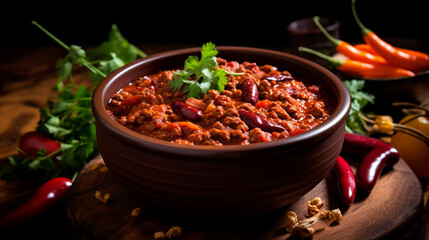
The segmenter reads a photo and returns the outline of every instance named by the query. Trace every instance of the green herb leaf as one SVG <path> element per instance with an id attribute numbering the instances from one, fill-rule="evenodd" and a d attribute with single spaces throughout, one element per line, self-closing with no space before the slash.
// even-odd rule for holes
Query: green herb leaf
<path id="1" fill-rule="evenodd" d="M 87 49 L 87 54 L 90 61 L 99 60 L 108 60 L 112 57 L 110 53 L 115 53 L 119 59 L 121 59 L 124 63 L 128 63 L 134 60 L 138 57 L 146 57 L 147 55 L 142 51 L 134 45 L 128 42 L 128 40 L 123 37 L 118 28 L 116 24 L 111 25 L 111 30 L 109 34 L 109 40 L 104 42 L 99 46 L 94 48 Z"/>
<path id="2" fill-rule="evenodd" d="M 227 79 L 226 73 L 230 73 L 226 71 L 219 68 L 216 69 L 215 77 L 215 81 L 214 81 L 219 92 L 221 92 L 223 91 L 225 86 L 227 83 L 228 77 Z"/>
<path id="3" fill-rule="evenodd" d="M 74 65 L 83 66 L 89 69 L 89 76 L 96 84 L 109 73 L 128 62 L 135 60 L 137 56 L 146 56 L 143 52 L 127 41 L 119 32 L 118 28 L 114 24 L 109 36 L 109 41 L 103 43 L 96 48 L 100 58 L 94 58 L 93 54 L 89 56 L 85 50 L 78 46 L 74 45 L 69 46 L 65 44 L 37 23 L 32 23 L 39 28 L 68 51 L 67 55 L 56 63 L 58 80 L 56 84 L 57 96 L 48 100 L 48 108 L 41 108 L 39 121 L 36 130 L 46 136 L 60 142 L 61 146 L 60 154 L 56 153 L 54 161 L 42 148 L 33 159 L 21 158 L 19 154 L 9 157 L 9 164 L 5 164 L 0 171 L 2 179 L 7 181 L 24 180 L 43 182 L 54 177 L 62 176 L 71 178 L 82 169 L 84 165 L 98 154 L 98 147 L 96 139 L 95 121 L 91 109 L 91 102 L 94 86 L 76 85 L 71 78 Z M 97 68 L 89 61 L 89 57 L 98 66 Z"/>
<path id="4" fill-rule="evenodd" d="M 358 133 L 365 134 L 365 130 L 363 124 L 363 120 L 360 118 L 359 113 L 362 113 L 364 107 L 369 103 L 374 104 L 374 98 L 375 98 L 373 94 L 361 91 L 364 88 L 365 82 L 364 80 L 357 80 L 349 80 L 343 81 L 349 92 L 352 100 L 351 104 L 351 108 L 348 117 L 346 121 L 346 131 L 350 133 Z"/>
<path id="5" fill-rule="evenodd" d="M 243 73 L 231 73 L 217 67 L 217 61 L 216 56 L 218 53 L 213 43 L 209 42 L 202 46 L 201 51 L 201 60 L 196 56 L 189 56 L 184 63 L 184 69 L 182 70 L 175 71 L 173 79 L 168 84 L 171 89 L 177 91 L 183 87 L 183 92 L 187 93 L 187 97 L 201 98 L 202 94 L 206 94 L 211 88 L 222 92 L 227 82 L 227 73 L 231 75 L 240 75 Z"/>
<path id="6" fill-rule="evenodd" d="M 85 58 L 86 56 L 85 52 L 81 47 L 74 45 L 69 46 L 69 51 L 67 55 L 63 58 L 58 60 L 56 67 L 57 69 L 57 75 L 60 80 L 67 80 L 71 75 L 73 65 L 81 62 L 79 58 Z"/>
<path id="7" fill-rule="evenodd" d="M 111 53 L 111 58 L 108 60 L 103 60 L 99 61 L 98 65 L 98 69 L 106 75 L 110 74 L 110 73 L 126 64 L 123 59 L 119 58 L 115 53 Z M 90 72 L 89 75 L 90 79 L 95 83 L 97 83 L 101 82 L 104 78 L 97 74 Z"/>

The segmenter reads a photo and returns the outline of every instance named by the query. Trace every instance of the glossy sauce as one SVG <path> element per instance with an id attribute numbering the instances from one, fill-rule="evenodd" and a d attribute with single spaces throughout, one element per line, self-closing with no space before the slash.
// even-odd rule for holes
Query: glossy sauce
<path id="1" fill-rule="evenodd" d="M 167 83 L 173 79 L 174 70 L 163 71 L 147 76 L 143 76 L 126 86 L 113 96 L 107 106 L 107 110 L 111 117 L 124 126 L 132 130 L 148 136 L 168 141 L 184 144 L 213 145 L 247 144 L 277 140 L 301 133 L 316 127 L 327 119 L 335 106 L 335 101 L 326 95 L 321 87 L 307 83 L 305 79 L 297 80 L 287 71 L 279 71 L 276 67 L 269 65 L 258 66 L 254 63 L 246 62 L 240 63 L 218 58 L 218 66 L 230 72 L 245 73 L 237 76 L 228 75 L 228 82 L 222 94 L 215 90 L 211 90 L 200 99 L 187 98 L 184 92 L 171 90 Z"/>

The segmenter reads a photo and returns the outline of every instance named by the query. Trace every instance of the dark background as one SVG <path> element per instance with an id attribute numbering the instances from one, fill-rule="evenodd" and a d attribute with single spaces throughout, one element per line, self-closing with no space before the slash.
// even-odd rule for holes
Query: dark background
<path id="1" fill-rule="evenodd" d="M 289 23 L 298 19 L 318 15 L 322 17 L 333 17 L 340 21 L 340 38 L 350 42 L 361 41 L 361 34 L 352 16 L 350 0 L 296 1 L 252 1 L 242 2 L 224 1 L 202 2 L 195 4 L 180 2 L 169 3 L 165 1 L 139 2 L 134 3 L 126 1 L 101 2 L 87 1 L 59 1 L 52 3 L 36 3 L 12 2 L 7 6 L 2 7 L 1 21 L 2 27 L 0 40 L 2 49 L 56 44 L 42 32 L 30 23 L 35 20 L 67 44 L 74 44 L 82 46 L 97 45 L 106 39 L 112 23 L 116 23 L 124 37 L 145 51 L 145 44 L 159 43 L 164 44 L 186 44 L 200 46 L 209 40 L 218 45 L 238 45 L 271 48 L 284 48 L 290 44 L 286 28 Z M 416 0 L 399 1 L 377 0 L 357 0 L 357 10 L 362 21 L 366 26 L 383 38 L 395 37 L 411 39 L 425 42 L 429 40 L 429 19 L 426 1 Z"/>

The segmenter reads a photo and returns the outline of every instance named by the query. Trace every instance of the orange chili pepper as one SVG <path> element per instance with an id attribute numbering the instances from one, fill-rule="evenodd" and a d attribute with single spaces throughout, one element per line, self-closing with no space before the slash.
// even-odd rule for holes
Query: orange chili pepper
<path id="1" fill-rule="evenodd" d="M 355 5 L 356 0 L 352 0 L 352 9 L 353 15 L 360 29 L 363 36 L 365 42 L 373 48 L 378 54 L 389 62 L 389 63 L 398 67 L 405 68 L 417 72 L 423 71 L 429 69 L 429 55 L 421 52 L 417 54 L 416 51 L 403 51 L 403 49 L 397 48 L 386 42 L 369 29 L 365 27 L 359 19 L 356 12 Z"/>
<path id="2" fill-rule="evenodd" d="M 332 57 L 308 48 L 303 47 L 299 47 L 299 51 L 310 53 L 320 57 L 326 60 L 336 67 L 337 69 L 341 71 L 355 76 L 367 78 L 376 78 L 380 79 L 385 78 L 392 78 L 408 77 L 416 75 L 412 71 L 405 69 L 389 65 L 377 65 L 359 61 L 350 59 L 337 59 Z"/>
<path id="3" fill-rule="evenodd" d="M 374 64 L 388 64 L 388 63 L 385 59 L 378 55 L 374 55 L 365 51 L 362 51 L 356 48 L 352 45 L 342 40 L 338 39 L 335 38 L 326 31 L 320 23 L 319 21 L 319 17 L 315 16 L 313 19 L 316 25 L 320 30 L 330 41 L 336 47 L 336 51 L 342 54 L 351 59 L 369 63 Z"/>
<path id="4" fill-rule="evenodd" d="M 365 52 L 367 52 L 374 55 L 378 55 L 379 57 L 379 55 L 370 45 L 366 44 L 361 43 L 363 44 L 358 44 L 354 45 L 355 48 Z"/>
<path id="5" fill-rule="evenodd" d="M 370 53 L 374 55 L 379 55 L 370 45 L 366 44 L 358 44 L 354 45 L 355 48 L 360 50 L 366 52 Z M 397 47 L 395 48 L 399 50 L 405 52 L 412 55 L 419 55 L 420 57 L 425 58 L 429 61 L 429 55 L 421 52 L 419 51 L 409 49 L 399 48 Z"/>

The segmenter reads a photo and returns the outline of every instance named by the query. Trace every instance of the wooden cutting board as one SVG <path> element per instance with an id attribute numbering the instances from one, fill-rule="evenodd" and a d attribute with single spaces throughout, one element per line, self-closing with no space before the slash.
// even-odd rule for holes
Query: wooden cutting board
<path id="1" fill-rule="evenodd" d="M 154 239 L 154 232 L 167 231 L 172 226 L 181 226 L 183 235 L 178 239 L 298 239 L 285 231 L 285 215 L 288 210 L 296 212 L 299 220 L 306 219 L 307 215 L 306 202 L 316 197 L 320 197 L 326 203 L 322 209 L 331 209 L 340 208 L 343 214 L 343 220 L 338 224 L 330 224 L 318 223 L 314 226 L 317 232 L 314 239 L 403 239 L 411 237 L 416 240 L 423 218 L 423 196 L 421 186 L 417 178 L 402 159 L 393 168 L 383 173 L 372 192 L 368 194 L 358 191 L 355 203 L 348 207 L 341 204 L 337 190 L 335 176 L 333 172 L 312 190 L 294 203 L 282 209 L 270 213 L 238 219 L 193 219 L 160 210 L 138 199 L 132 191 L 120 185 L 110 173 L 100 156 L 90 162 L 79 174 L 71 189 L 67 202 L 68 215 L 78 238 L 87 239 Z M 103 195 L 109 192 L 110 196 L 106 204 L 94 197 L 97 190 Z M 132 211 L 138 207 L 142 211 L 138 217 L 132 217 Z"/>

